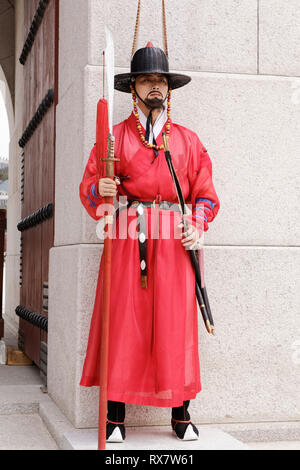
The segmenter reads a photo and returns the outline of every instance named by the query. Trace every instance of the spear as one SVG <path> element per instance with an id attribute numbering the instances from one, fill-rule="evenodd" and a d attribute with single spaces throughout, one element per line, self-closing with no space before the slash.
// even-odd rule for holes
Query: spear
<path id="1" fill-rule="evenodd" d="M 104 248 L 103 255 L 104 259 L 103 268 L 103 289 L 102 294 L 101 317 L 100 360 L 100 374 L 99 407 L 98 442 L 98 450 L 105 450 L 106 446 L 107 397 L 108 354 L 109 348 L 109 320 L 111 288 L 111 266 L 113 223 L 113 197 L 105 197 L 104 228 Z M 114 158 L 114 146 L 115 140 L 113 134 L 113 88 L 114 54 L 114 46 L 111 32 L 106 26 L 105 28 L 107 47 L 104 56 L 107 60 L 107 66 L 106 70 L 107 74 L 108 102 L 104 99 L 104 73 L 103 76 L 103 98 L 98 102 L 97 111 L 97 127 L 96 134 L 97 138 L 96 147 L 99 176 L 114 179 L 115 166 L 115 162 L 120 160 Z M 107 158 L 103 157 L 107 151 Z"/>

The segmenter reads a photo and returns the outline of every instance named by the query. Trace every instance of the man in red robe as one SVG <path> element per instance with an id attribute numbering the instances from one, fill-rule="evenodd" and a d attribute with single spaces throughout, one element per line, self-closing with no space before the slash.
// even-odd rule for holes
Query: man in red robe
<path id="1" fill-rule="evenodd" d="M 198 439 L 198 429 L 191 421 L 188 409 L 189 403 L 201 390 L 198 343 L 197 305 L 195 291 L 195 275 L 187 250 L 193 249 L 219 211 L 220 203 L 212 181 L 212 164 L 206 149 L 193 131 L 172 122 L 170 115 L 170 103 L 171 91 L 188 83 L 191 77 L 169 72 L 168 60 L 164 52 L 148 43 L 146 47 L 138 50 L 132 60 L 130 73 L 115 76 L 115 89 L 133 94 L 134 111 L 129 118 L 114 127 L 116 163 L 116 179 L 98 178 L 95 145 L 91 152 L 80 187 L 81 202 L 94 220 L 102 219 L 105 196 L 127 197 L 128 205 L 122 205 L 116 215 L 115 232 L 112 249 L 112 291 L 111 295 L 109 341 L 107 440 L 115 442 L 125 440 L 125 403 L 172 408 L 171 428 L 179 439 L 187 440 Z M 100 264 L 96 294 L 85 361 L 80 385 L 88 387 L 99 384 L 99 361 L 101 320 L 100 316 L 103 276 L 103 257 Z M 162 136 L 163 131 L 167 134 L 175 170 L 179 180 L 184 198 L 192 210 L 188 219 L 188 229 L 183 233 L 177 195 L 164 154 Z"/>

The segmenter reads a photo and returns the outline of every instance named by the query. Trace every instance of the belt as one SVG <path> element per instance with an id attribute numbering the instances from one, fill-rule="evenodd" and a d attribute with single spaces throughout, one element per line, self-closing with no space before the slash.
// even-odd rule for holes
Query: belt
<path id="1" fill-rule="evenodd" d="M 144 207 L 151 207 L 164 210 L 170 210 L 180 212 L 180 208 L 179 205 L 173 202 L 165 201 L 163 200 L 157 203 L 157 200 L 151 201 L 129 200 L 127 206 L 124 206 L 120 209 L 133 207 L 136 208 L 138 223 L 138 236 L 139 250 L 140 260 L 141 280 L 141 284 L 142 288 L 147 288 L 147 229 L 145 217 L 144 212 Z M 118 208 L 116 217 L 118 217 L 119 210 Z"/>

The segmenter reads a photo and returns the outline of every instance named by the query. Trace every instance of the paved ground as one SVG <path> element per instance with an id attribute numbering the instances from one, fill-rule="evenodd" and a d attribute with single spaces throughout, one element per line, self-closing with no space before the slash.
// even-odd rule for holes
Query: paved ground
<path id="1" fill-rule="evenodd" d="M 6 366 L 0 365 L 0 450 L 58 450 L 57 444 L 48 431 L 39 414 L 39 404 L 49 399 L 47 395 L 41 392 L 41 388 L 43 385 L 38 369 L 34 366 L 21 367 L 13 366 Z M 5 341 L 6 345 L 17 349 L 17 341 L 13 334 L 6 327 L 5 332 Z"/>
<path id="2" fill-rule="evenodd" d="M 58 448 L 54 440 L 50 435 L 38 414 L 32 414 L 28 415 L 0 415 L 0 450 L 57 450 Z"/>
<path id="3" fill-rule="evenodd" d="M 48 395 L 42 392 L 41 388 L 43 384 L 39 374 L 39 370 L 34 366 L 24 367 L 0 366 L 0 450 L 58 450 L 58 446 L 48 430 L 55 434 L 58 439 L 61 435 L 62 448 L 95 448 L 97 440 L 97 430 L 76 430 L 68 423 L 64 424 L 64 419 Z M 199 427 L 201 439 L 196 442 L 187 444 L 184 448 L 197 449 L 210 449 L 231 448 L 235 449 L 247 447 L 251 449 L 266 450 L 300 450 L 300 441 L 260 442 L 248 442 L 245 446 L 226 432 L 206 426 Z M 154 448 L 158 441 L 161 449 L 175 448 L 180 449 L 183 444 L 171 436 L 167 427 L 147 427 L 143 428 L 128 428 L 126 442 L 114 447 L 122 449 L 147 448 Z M 6 331 L 5 343 L 12 347 L 16 347 L 15 337 Z M 110 443 L 110 449 L 114 448 Z M 63 426 L 63 432 L 60 431 Z"/>
<path id="4" fill-rule="evenodd" d="M 49 400 L 49 397 L 41 391 L 42 382 L 37 368 L 33 366 L 27 367 L 18 367 L 6 366 L 0 365 L 0 450 L 57 450 L 57 446 L 40 417 L 38 413 L 39 411 L 39 404 Z"/>
<path id="5" fill-rule="evenodd" d="M 121 443 L 106 443 L 106 450 L 147 450 L 151 449 L 162 450 L 249 450 L 246 445 L 221 430 L 207 426 L 199 427 L 200 439 L 193 441 L 182 442 L 174 436 L 169 426 L 150 426 L 146 427 L 128 427 L 126 433 L 126 440 Z M 84 450 L 97 450 L 98 438 L 98 434 L 97 430 L 78 430 L 65 435 L 67 445 L 65 449 Z"/>
<path id="6" fill-rule="evenodd" d="M 278 441 L 274 442 L 257 442 L 247 443 L 247 445 L 253 449 L 258 450 L 300 450 L 300 441 Z"/>

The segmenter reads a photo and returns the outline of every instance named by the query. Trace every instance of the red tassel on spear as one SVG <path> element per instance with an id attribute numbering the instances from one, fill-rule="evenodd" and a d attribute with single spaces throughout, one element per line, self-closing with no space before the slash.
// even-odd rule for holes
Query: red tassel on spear
<path id="1" fill-rule="evenodd" d="M 105 222 L 104 235 L 104 249 L 103 253 L 104 261 L 101 321 L 100 354 L 100 372 L 99 415 L 98 446 L 98 450 L 105 450 L 106 446 L 107 397 L 107 382 L 108 360 L 109 322 L 111 281 L 111 262 L 112 244 L 113 222 L 113 197 L 108 197 L 105 197 L 105 208 L 104 218 Z M 104 97 L 104 52 L 103 54 L 103 98 L 99 100 L 97 107 L 96 147 L 97 160 L 99 179 L 104 177 L 114 179 L 115 162 L 120 160 L 114 158 L 114 137 L 109 132 L 108 103 Z"/>
<path id="2" fill-rule="evenodd" d="M 96 150 L 98 170 L 99 179 L 106 176 L 106 165 L 102 159 L 105 159 L 107 155 L 108 137 L 109 133 L 108 114 L 108 103 L 105 97 L 105 52 L 103 52 L 103 97 L 98 101 L 97 108 L 96 136 Z"/>

